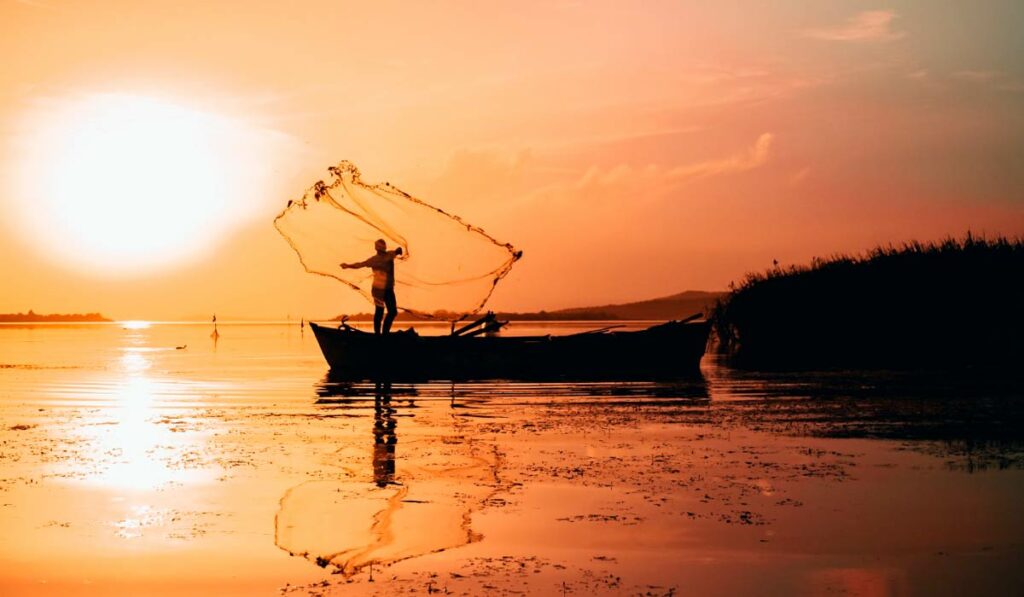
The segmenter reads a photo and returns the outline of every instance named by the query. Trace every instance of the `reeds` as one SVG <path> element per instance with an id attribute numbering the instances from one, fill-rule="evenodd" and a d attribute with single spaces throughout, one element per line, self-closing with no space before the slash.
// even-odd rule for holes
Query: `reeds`
<path id="1" fill-rule="evenodd" d="M 934 243 L 911 242 L 874 248 L 863 255 L 837 255 L 813 259 L 810 265 L 792 266 L 749 275 L 715 306 L 711 317 L 721 349 L 739 365 L 792 368 L 861 366 L 878 367 L 905 367 L 1000 364 L 1020 360 L 1024 318 L 1024 242 L 1020 239 L 980 238 L 969 233 L 961 239 L 950 238 Z"/>

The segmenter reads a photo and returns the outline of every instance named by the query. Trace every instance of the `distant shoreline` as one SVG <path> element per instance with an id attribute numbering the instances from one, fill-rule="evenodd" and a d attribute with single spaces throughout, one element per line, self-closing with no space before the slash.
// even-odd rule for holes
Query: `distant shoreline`
<path id="1" fill-rule="evenodd" d="M 0 323 L 70 323 L 93 322 L 112 322 L 112 320 L 105 317 L 98 313 L 72 314 L 38 314 L 31 310 L 26 313 L 16 313 L 0 314 Z"/>
<path id="2" fill-rule="evenodd" d="M 686 291 L 674 295 L 628 303 L 568 308 L 549 311 L 521 312 L 500 311 L 494 312 L 498 319 L 509 321 L 559 322 L 584 321 L 658 321 L 684 318 L 699 313 L 708 313 L 715 302 L 725 296 L 726 292 L 704 291 Z M 69 314 L 41 314 L 30 310 L 26 313 L 14 313 L 0 314 L 0 323 L 116 323 L 123 320 L 108 318 L 99 313 Z M 438 310 L 434 319 L 423 318 L 403 312 L 396 319 L 401 322 L 426 322 L 458 319 L 458 314 Z M 296 320 L 257 319 L 221 317 L 219 323 L 285 323 Z M 346 316 L 350 322 L 372 322 L 373 313 L 361 312 Z M 191 318 L 179 320 L 153 320 L 149 323 L 209 323 L 207 318 Z M 332 317 L 322 317 L 304 318 L 299 321 L 341 321 L 344 315 Z"/>
<path id="3" fill-rule="evenodd" d="M 632 321 L 682 319 L 697 313 L 707 313 L 718 299 L 725 296 L 726 292 L 687 291 L 678 294 L 647 300 L 629 303 L 571 308 L 551 311 L 523 312 L 495 312 L 495 316 L 500 320 L 515 321 Z M 362 312 L 346 316 L 351 321 L 372 321 L 373 317 L 372 313 Z M 398 321 L 430 321 L 402 311 L 396 319 Z M 457 318 L 459 315 L 441 311 L 434 314 L 437 318 L 449 320 Z M 339 315 L 329 321 L 340 321 L 344 317 Z"/>

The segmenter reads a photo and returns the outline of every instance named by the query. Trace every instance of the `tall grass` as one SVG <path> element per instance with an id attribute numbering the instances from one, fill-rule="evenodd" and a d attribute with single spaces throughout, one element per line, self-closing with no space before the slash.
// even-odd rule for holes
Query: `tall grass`
<path id="1" fill-rule="evenodd" d="M 1024 330 L 1024 245 L 1022 239 L 981 238 L 968 234 L 961 239 L 951 238 L 935 243 L 912 242 L 875 248 L 863 255 L 839 255 L 814 259 L 810 265 L 777 268 L 748 276 L 716 305 L 711 316 L 721 349 L 739 365 L 795 368 L 859 366 L 898 367 L 1001 364 L 1020 363 Z"/>

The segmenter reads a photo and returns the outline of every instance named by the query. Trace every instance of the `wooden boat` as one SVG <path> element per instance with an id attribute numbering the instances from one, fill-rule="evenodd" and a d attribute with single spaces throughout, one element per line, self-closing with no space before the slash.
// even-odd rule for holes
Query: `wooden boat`
<path id="1" fill-rule="evenodd" d="M 705 351 L 710 328 L 707 321 L 694 321 L 699 315 L 684 320 L 670 321 L 637 331 L 613 331 L 616 326 L 569 335 L 506 337 L 493 335 L 504 323 L 490 315 L 443 336 L 422 336 L 410 331 L 378 335 L 355 329 L 344 322 L 337 328 L 309 323 L 331 370 L 331 376 L 337 378 L 378 380 L 565 379 L 599 379 L 676 378 L 699 374 L 699 363 Z"/>

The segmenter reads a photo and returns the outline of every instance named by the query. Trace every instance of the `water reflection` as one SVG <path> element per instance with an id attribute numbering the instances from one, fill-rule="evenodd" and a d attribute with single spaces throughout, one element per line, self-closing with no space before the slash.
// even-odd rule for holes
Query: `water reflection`
<path id="1" fill-rule="evenodd" d="M 497 491 L 499 458 L 494 448 L 479 438 L 458 433 L 459 421 L 441 399 L 451 399 L 437 387 L 428 387 L 427 401 L 434 404 L 419 405 L 421 387 L 383 383 L 360 384 L 326 378 L 317 386 L 316 410 L 330 412 L 329 417 L 356 417 L 360 436 L 365 438 L 363 421 L 369 425 L 373 450 L 345 451 L 346 470 L 368 471 L 350 478 L 308 480 L 289 489 L 279 500 L 280 507 L 275 518 L 275 542 L 278 547 L 347 576 L 375 563 L 383 564 L 464 545 L 481 539 L 471 528 L 472 513 Z M 436 424 L 436 415 L 452 423 L 442 437 L 420 438 L 403 448 L 401 471 L 397 465 L 398 417 L 413 417 L 413 410 L 425 415 L 419 426 Z M 445 449 L 436 449 L 438 440 Z"/>
<path id="2" fill-rule="evenodd" d="M 110 487 L 141 490 L 152 489 L 174 480 L 177 475 L 161 461 L 153 457 L 159 446 L 172 440 L 169 431 L 154 423 L 154 398 L 157 383 L 146 374 L 153 364 L 146 351 L 139 346 L 130 346 L 125 348 L 118 362 L 119 377 L 113 389 L 115 403 L 108 413 L 115 418 L 111 426 L 96 426 L 99 453 L 105 456 L 101 471 L 93 480 L 98 483 Z M 132 336 L 130 342 L 137 343 L 141 340 Z"/>
<path id="3" fill-rule="evenodd" d="M 175 349 L 149 346 L 148 322 L 123 322 L 127 331 L 113 361 L 108 366 L 108 373 L 90 380 L 54 388 L 54 394 L 72 399 L 105 406 L 91 412 L 91 416 L 83 420 L 74 433 L 72 444 L 80 447 L 80 463 L 85 464 L 63 475 L 117 490 L 145 491 L 159 489 L 170 483 L 182 481 L 195 472 L 187 463 L 187 456 L 199 454 L 194 435 L 185 432 L 179 419 L 167 413 L 165 399 L 182 391 L 183 380 L 164 379 L 151 374 L 155 359 Z"/>
<path id="4" fill-rule="evenodd" d="M 153 461 L 150 455 L 162 441 L 168 440 L 167 433 L 152 422 L 154 383 L 144 372 L 151 363 L 139 353 L 128 352 L 120 359 L 126 374 L 116 390 L 117 405 L 109 411 L 115 418 L 114 425 L 99 435 L 101 452 L 112 458 L 107 468 L 97 477 L 96 482 L 113 487 L 139 489 L 152 489 L 173 479 L 173 473 L 159 461 Z"/>
<path id="5" fill-rule="evenodd" d="M 358 405 L 377 395 L 382 384 L 386 386 L 388 395 L 405 399 L 417 398 L 421 400 L 446 400 L 456 407 L 465 408 L 490 405 L 495 407 L 544 403 L 580 405 L 590 403 L 609 406 L 628 404 L 633 405 L 655 402 L 664 406 L 696 405 L 706 403 L 711 399 L 706 382 L 702 377 L 673 381 L 584 381 L 528 382 L 500 380 L 465 382 L 388 383 L 367 381 L 363 382 L 335 377 L 329 373 L 316 385 L 317 405 Z"/>
<path id="6" fill-rule="evenodd" d="M 150 328 L 151 324 L 149 321 L 141 320 L 128 320 L 120 322 L 120 323 L 123 328 L 127 330 L 141 330 Z"/>
<path id="7" fill-rule="evenodd" d="M 1024 467 L 1024 385 L 1018 375 L 992 376 L 971 372 L 834 370 L 815 372 L 771 372 L 738 370 L 722 366 L 713 357 L 706 360 L 704 371 L 716 411 L 730 413 L 739 423 L 771 432 L 822 437 L 901 440 L 910 448 L 948 459 L 947 466 L 971 472 L 995 468 Z"/>
<path id="8" fill-rule="evenodd" d="M 1012 378 L 990 378 L 954 373 L 867 371 L 763 372 L 738 370 L 723 366 L 712 357 L 706 360 L 701 378 L 672 381 L 595 381 L 540 383 L 495 381 L 485 382 L 403 384 L 388 385 L 385 396 L 377 384 L 334 379 L 329 375 L 317 384 L 318 405 L 359 407 L 386 396 L 380 411 L 394 417 L 390 404 L 391 396 L 414 396 L 420 401 L 447 400 L 458 417 L 502 417 L 518 405 L 543 406 L 554 409 L 596 408 L 608 412 L 620 408 L 644 408 L 651 422 L 709 424 L 721 427 L 742 426 L 784 435 L 898 440 L 908 442 L 911 448 L 949 458 L 948 466 L 971 472 L 991 468 L 1024 467 L 1024 385 Z"/>
<path id="9" fill-rule="evenodd" d="M 328 376 L 318 385 L 316 405 L 321 408 L 352 411 L 364 409 L 372 395 L 373 423 L 372 475 L 374 484 L 381 488 L 391 485 L 398 485 L 395 480 L 396 469 L 397 429 L 397 409 L 393 401 L 396 393 L 405 398 L 405 406 L 409 408 L 417 408 L 412 398 L 417 394 L 414 388 L 393 388 L 392 383 L 380 382 L 367 386 L 355 386 L 349 382 L 335 382 Z"/>
<path id="10" fill-rule="evenodd" d="M 95 578 L 111 561 L 152 573 L 156 558 L 181 571 L 203 565 L 237 584 L 232 565 L 245 561 L 282 587 L 298 568 L 267 556 L 269 516 L 274 515 L 274 542 L 297 557 L 347 573 L 403 559 L 418 573 L 403 588 L 426 590 L 422 580 L 434 572 L 465 594 L 505 592 L 525 561 L 527 577 L 550 579 L 553 563 L 567 563 L 576 594 L 592 592 L 590 571 L 669 586 L 677 582 L 697 593 L 756 592 L 771 574 L 787 583 L 777 591 L 800 592 L 808 575 L 808 593 L 876 588 L 874 576 L 851 572 L 878 564 L 912 571 L 911 587 L 927 593 L 946 578 L 929 579 L 976 561 L 969 584 L 1004 588 L 1019 557 L 1021 471 L 994 472 L 1018 466 L 1024 418 L 1020 387 L 966 377 L 847 371 L 793 374 L 738 372 L 708 362 L 702 379 L 673 382 L 452 383 L 375 385 L 322 379 L 324 366 L 313 338 L 283 344 L 277 327 L 232 327 L 224 337 L 234 339 L 214 355 L 209 326 L 155 326 L 127 331 L 118 325 L 32 331 L 60 339 L 43 344 L 21 330 L 0 361 L 33 367 L 2 371 L 10 398 L 4 417 L 8 447 L 3 498 L 10 546 L 0 559 L 36 566 L 22 574 L 36 584 L 44 571 L 69 570 L 78 578 Z M 408 559 L 480 539 L 487 543 L 452 555 L 451 561 L 486 552 L 496 557 L 451 575 L 433 568 L 445 558 Z M 62 545 L 81 556 L 54 568 L 52 545 Z M 336 590 L 386 590 L 378 583 L 349 588 L 339 577 Z M 737 587 L 721 583 L 741 577 L 757 579 Z M 850 442 L 809 436 L 885 439 Z M 18 467 L 33 475 L 20 485 Z M 549 576 L 531 571 L 539 560 Z M 119 581 L 120 569 L 102 579 Z"/>
<path id="11" fill-rule="evenodd" d="M 377 486 L 383 488 L 394 482 L 396 467 L 397 422 L 394 416 L 395 410 L 391 405 L 390 385 L 382 383 L 377 386 L 377 393 L 374 405 L 374 424 L 373 477 Z"/>

